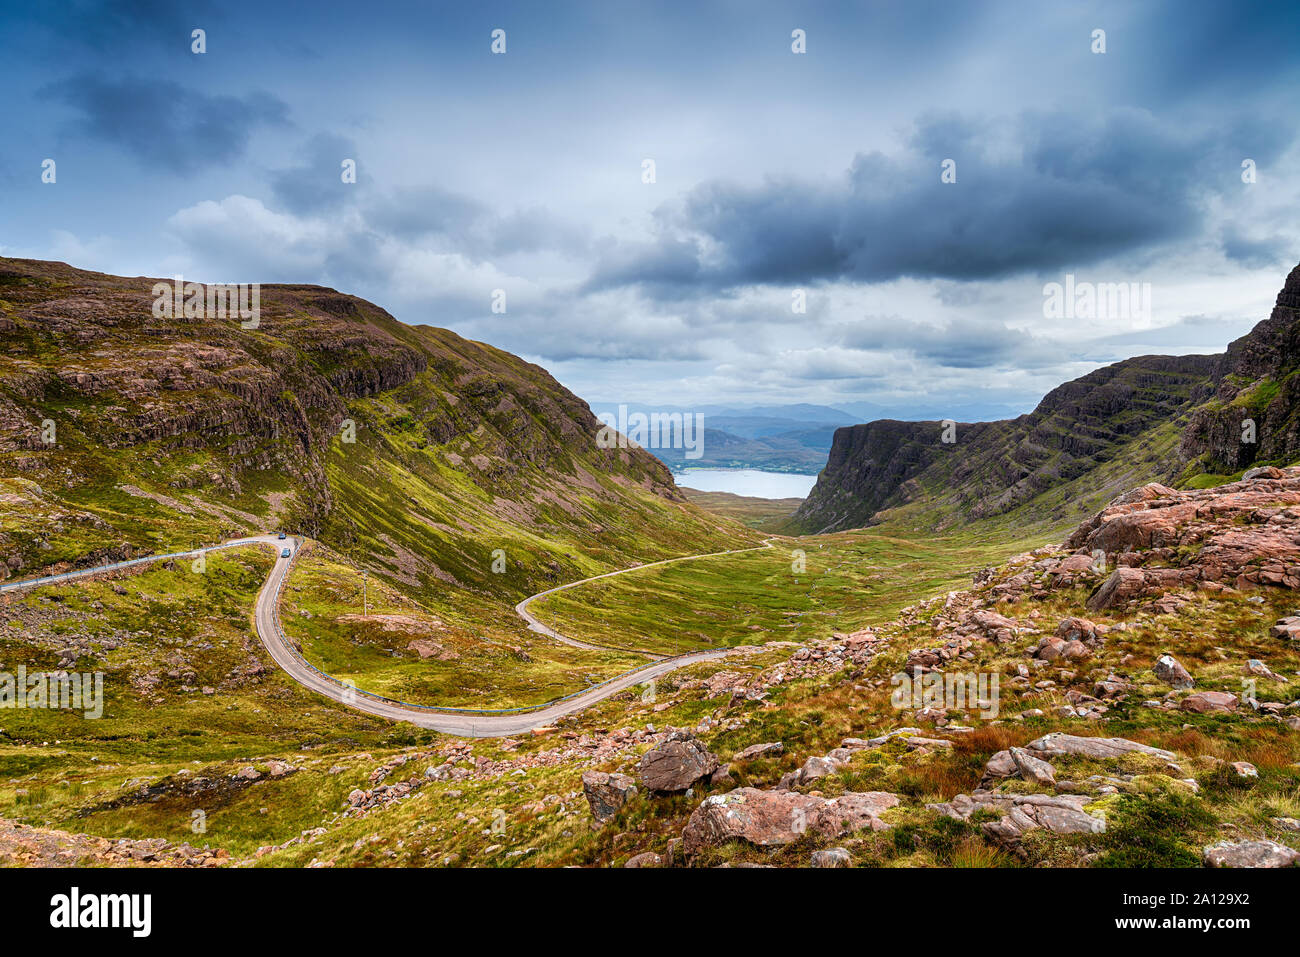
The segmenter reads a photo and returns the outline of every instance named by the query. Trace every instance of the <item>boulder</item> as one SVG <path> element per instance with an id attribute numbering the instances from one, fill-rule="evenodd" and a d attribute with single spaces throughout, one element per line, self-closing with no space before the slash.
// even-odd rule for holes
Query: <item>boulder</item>
<path id="1" fill-rule="evenodd" d="M 1023 780 L 1043 786 L 1054 787 L 1056 783 L 1054 769 L 1051 764 L 1035 756 L 1026 749 L 1018 748 L 1011 748 L 1009 754 Z"/>
<path id="2" fill-rule="evenodd" d="M 835 763 L 827 757 L 820 757 L 814 756 L 808 758 L 800 769 L 799 776 L 800 783 L 807 783 L 829 775 L 835 773 L 838 769 Z"/>
<path id="3" fill-rule="evenodd" d="M 662 794 L 683 792 L 695 784 L 711 776 L 719 767 L 719 759 L 689 733 L 676 732 L 667 739 L 643 755 L 637 769 L 637 775 L 641 782 L 649 791 Z"/>
<path id="4" fill-rule="evenodd" d="M 1092 653 L 1091 649 L 1082 641 L 1078 640 L 1073 640 L 1065 643 L 1061 650 L 1061 657 L 1068 660 L 1081 660 L 1090 657 Z"/>
<path id="5" fill-rule="evenodd" d="M 1060 622 L 1055 633 L 1056 637 L 1061 638 L 1064 642 L 1094 640 L 1099 633 L 1096 624 L 1087 619 L 1079 617 L 1067 617 Z M 1075 558 L 1083 558 L 1090 563 L 1090 559 L 1085 556 L 1071 556 Z"/>
<path id="6" fill-rule="evenodd" d="M 848 851 L 841 847 L 813 851 L 811 857 L 811 866 L 819 868 L 844 868 L 852 866 L 852 860 Z"/>
<path id="7" fill-rule="evenodd" d="M 1163 654 L 1156 660 L 1153 670 L 1156 677 L 1163 682 L 1178 690 L 1190 690 L 1194 685 L 1194 680 L 1185 667 L 1172 656 L 1168 654 Z"/>
<path id="8" fill-rule="evenodd" d="M 988 809 L 1005 812 L 1000 820 L 983 823 L 982 829 L 990 838 L 1013 848 L 1026 832 L 1041 828 L 1057 833 L 1103 833 L 1106 828 L 1104 819 L 1087 813 L 1083 808 L 1092 798 L 1076 795 L 1006 794 L 998 792 L 977 792 L 972 795 L 959 794 L 947 803 L 927 805 L 929 809 L 964 822 L 977 810 Z"/>
<path id="9" fill-rule="evenodd" d="M 1148 754 L 1171 762 L 1175 756 L 1172 752 L 1121 738 L 1086 737 L 1054 732 L 1030 742 L 1026 748 L 1034 752 L 1051 756 L 1069 754 L 1101 759 L 1116 758 L 1131 752 Z"/>
<path id="10" fill-rule="evenodd" d="M 1277 868 L 1294 866 L 1300 857 L 1300 853 L 1292 849 L 1268 840 L 1248 840 L 1236 842 L 1224 841 L 1204 849 L 1203 860 L 1207 866 L 1218 868 Z"/>
<path id="11" fill-rule="evenodd" d="M 984 771 L 984 779 L 1005 778 L 1019 774 L 1019 768 L 1009 750 L 1003 750 L 994 754 L 986 764 Z"/>
<path id="12" fill-rule="evenodd" d="M 784 752 L 783 742 L 769 742 L 750 745 L 734 755 L 734 760 L 741 761 L 763 758 L 780 757 Z"/>
<path id="13" fill-rule="evenodd" d="M 636 792 L 635 782 L 629 775 L 589 770 L 583 772 L 582 778 L 583 792 L 590 806 L 593 818 L 599 823 L 604 823 L 613 818 L 618 812 Z"/>
<path id="14" fill-rule="evenodd" d="M 1238 699 L 1235 695 L 1223 692 L 1206 691 L 1194 694 L 1184 699 L 1180 704 L 1180 709 L 1197 713 L 1225 713 L 1235 711 L 1238 704 Z"/>
<path id="15" fill-rule="evenodd" d="M 1062 656 L 1066 643 L 1063 639 L 1055 637 L 1049 637 L 1042 642 L 1037 649 L 1034 654 L 1039 659 L 1045 661 L 1052 661 Z"/>
<path id="16" fill-rule="evenodd" d="M 1249 659 L 1244 670 L 1246 674 L 1267 679 L 1281 682 L 1285 682 L 1286 680 L 1272 671 L 1262 660 L 1256 659 Z"/>
<path id="17" fill-rule="evenodd" d="M 688 857 L 707 847 L 718 846 L 732 840 L 742 840 L 759 847 L 772 847 L 791 843 L 809 830 L 829 840 L 863 828 L 882 830 L 889 827 L 878 815 L 899 803 L 898 796 L 884 792 L 849 792 L 830 800 L 793 791 L 765 790 L 745 787 L 720 795 L 710 796 L 693 812 L 682 834 L 683 848 Z"/>
<path id="18" fill-rule="evenodd" d="M 659 854 L 652 852 L 645 852 L 633 856 L 624 865 L 625 868 L 637 868 L 658 867 L 662 866 L 663 862 Z"/>
<path id="19" fill-rule="evenodd" d="M 1142 593 L 1145 588 L 1145 576 L 1140 569 L 1120 565 L 1088 599 L 1086 605 L 1089 610 L 1094 611 L 1109 608 L 1122 603 Z"/>
<path id="20" fill-rule="evenodd" d="M 986 610 L 976 610 L 969 615 L 969 621 L 989 639 L 998 642 L 1008 642 L 1015 637 L 1019 629 L 1018 623 L 998 613 Z"/>

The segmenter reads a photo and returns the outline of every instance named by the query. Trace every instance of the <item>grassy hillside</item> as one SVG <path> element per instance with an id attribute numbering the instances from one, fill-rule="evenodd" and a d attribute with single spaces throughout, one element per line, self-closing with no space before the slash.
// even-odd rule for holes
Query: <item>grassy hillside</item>
<path id="1" fill-rule="evenodd" d="M 24 575 L 54 565 L 183 548 L 245 532 L 284 528 L 315 536 L 374 573 L 432 600 L 453 588 L 504 605 L 549 584 L 710 544 L 725 547 L 748 532 L 686 504 L 666 468 L 645 451 L 597 448 L 598 423 L 585 405 L 536 365 L 434 327 L 405 325 L 371 303 L 315 286 L 263 286 L 259 327 L 246 330 L 234 319 L 155 318 L 151 279 L 110 277 L 53 263 L 0 259 L 0 577 Z"/>

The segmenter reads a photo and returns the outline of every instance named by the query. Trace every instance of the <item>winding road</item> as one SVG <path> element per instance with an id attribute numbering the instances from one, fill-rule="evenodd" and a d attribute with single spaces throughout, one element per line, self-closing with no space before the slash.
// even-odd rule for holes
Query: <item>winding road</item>
<path id="1" fill-rule="evenodd" d="M 681 556 L 609 572 L 561 585 L 535 594 L 518 603 L 515 607 L 516 613 L 528 623 L 529 629 L 574 647 L 593 650 L 611 650 L 637 653 L 656 660 L 667 660 L 670 656 L 633 649 L 589 643 L 572 638 L 555 631 L 534 617 L 528 609 L 533 601 L 589 582 L 677 562 L 759 550 L 772 547 L 770 538 L 758 546 L 748 548 Z"/>
<path id="2" fill-rule="evenodd" d="M 152 562 L 195 558 L 198 554 L 255 544 L 272 546 L 276 551 L 276 562 L 257 596 L 252 617 L 258 637 L 279 667 L 304 687 L 355 710 L 394 721 L 403 721 L 444 733 L 472 737 L 506 737 L 544 727 L 563 716 L 579 712 L 625 690 L 680 668 L 728 656 L 733 649 L 727 648 L 657 658 L 651 663 L 614 677 L 585 690 L 536 707 L 493 711 L 433 707 L 401 702 L 365 691 L 322 672 L 308 662 L 282 629 L 279 618 L 279 599 L 300 544 L 297 539 L 281 540 L 270 534 L 229 540 L 221 544 L 188 551 L 163 554 L 0 585 L 0 593 L 74 580 Z M 591 581 L 676 562 L 771 548 L 770 540 L 751 548 L 682 556 L 606 573 L 546 590 L 521 601 L 515 609 L 532 630 L 575 647 L 596 650 L 612 650 L 564 636 L 537 620 L 527 609 L 535 599 Z M 290 557 L 280 554 L 284 546 L 290 546 Z"/>

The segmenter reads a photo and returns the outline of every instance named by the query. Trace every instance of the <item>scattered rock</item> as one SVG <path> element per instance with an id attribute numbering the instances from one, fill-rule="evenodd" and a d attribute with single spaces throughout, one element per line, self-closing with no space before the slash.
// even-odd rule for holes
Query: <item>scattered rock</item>
<path id="1" fill-rule="evenodd" d="M 835 773 L 838 769 L 835 763 L 828 758 L 815 756 L 808 758 L 800 770 L 799 783 L 807 783 Z"/>
<path id="2" fill-rule="evenodd" d="M 1272 671 L 1264 662 L 1258 659 L 1249 659 L 1244 669 L 1246 674 L 1276 681 L 1285 682 L 1286 680 Z"/>

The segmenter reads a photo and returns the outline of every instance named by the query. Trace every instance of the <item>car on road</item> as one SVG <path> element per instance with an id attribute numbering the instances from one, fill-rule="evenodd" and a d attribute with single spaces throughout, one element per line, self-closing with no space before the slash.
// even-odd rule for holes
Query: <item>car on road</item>
<path id="1" fill-rule="evenodd" d="M 281 532 L 277 535 L 278 539 L 283 540 L 287 537 L 285 532 Z"/>
<path id="2" fill-rule="evenodd" d="M 291 548 L 286 547 L 282 549 L 281 556 L 282 558 L 286 558 L 291 557 Z"/>

